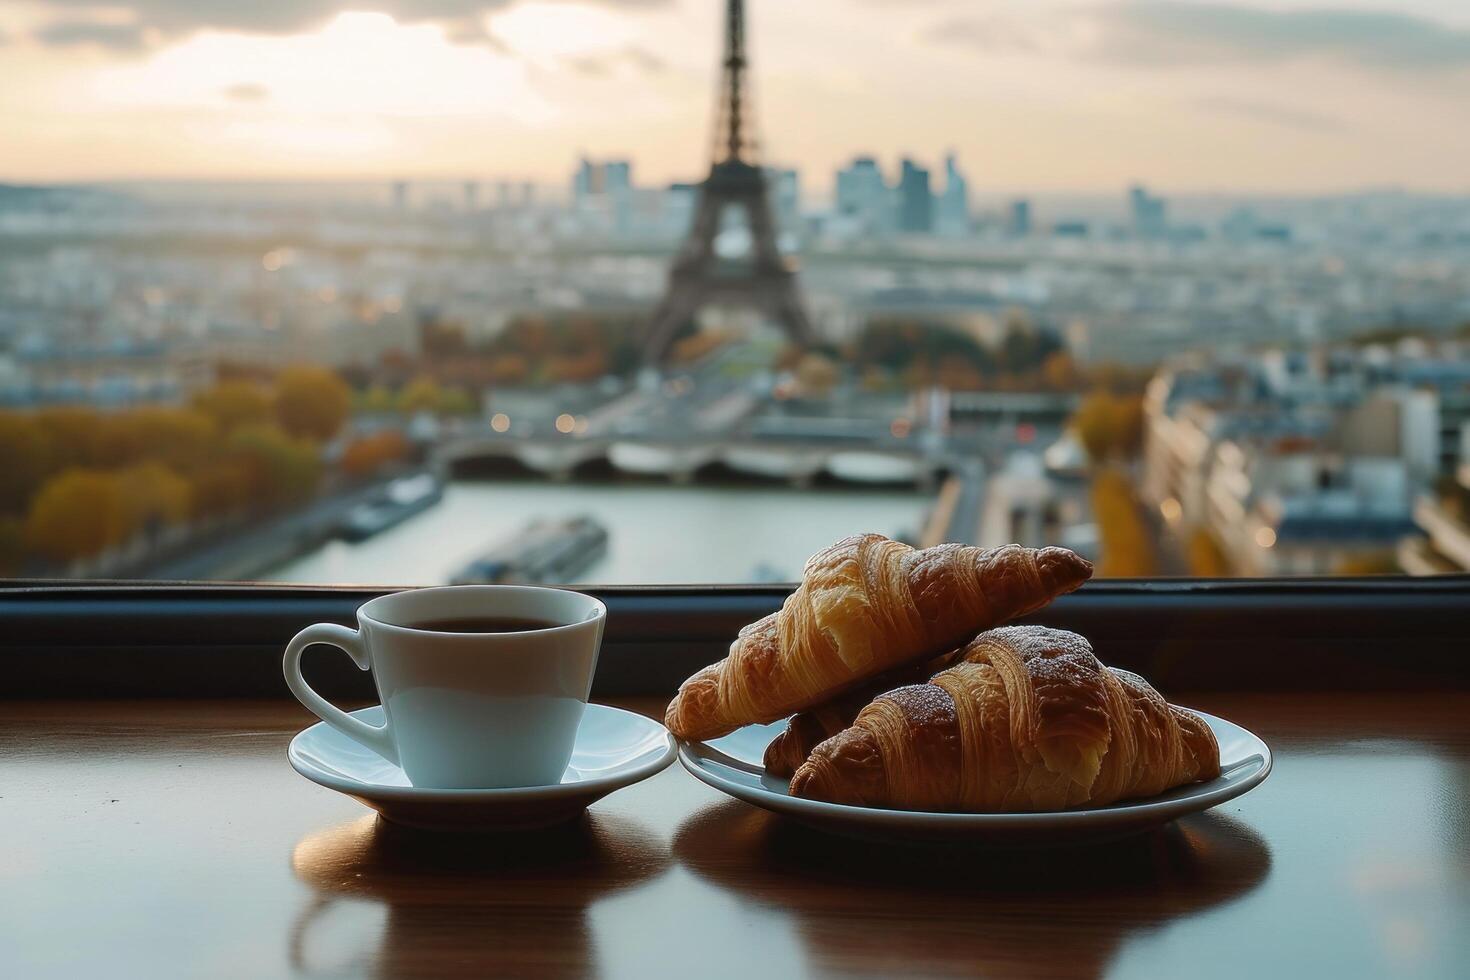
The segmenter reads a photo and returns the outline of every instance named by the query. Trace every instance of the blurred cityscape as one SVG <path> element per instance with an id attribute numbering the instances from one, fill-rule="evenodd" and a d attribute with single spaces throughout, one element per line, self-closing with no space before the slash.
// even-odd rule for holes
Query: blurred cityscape
<path id="1" fill-rule="evenodd" d="M 861 156 L 834 175 L 831 199 L 811 200 L 794 170 L 767 170 L 780 247 L 798 272 L 817 343 L 799 350 L 756 314 L 714 307 L 686 325 L 663 364 L 645 359 L 642 338 L 696 204 L 699 185 L 639 186 L 630 160 L 577 161 L 564 189 L 513 182 L 391 182 L 380 185 L 155 185 L 0 188 L 0 561 L 9 575 L 196 578 L 271 576 L 336 547 L 332 576 L 447 581 L 453 571 L 371 554 L 379 530 L 407 536 L 461 485 L 487 482 L 550 501 L 568 485 L 593 488 L 569 506 L 504 529 L 468 510 L 456 558 L 481 558 L 481 577 L 557 579 L 604 574 L 656 582 L 670 575 L 667 556 L 639 562 L 640 539 L 701 528 L 619 527 L 613 486 L 652 495 L 777 496 L 734 519 L 779 526 L 796 497 L 874 501 L 845 518 L 915 541 L 1062 543 L 1095 556 L 1106 575 L 1426 574 L 1470 567 L 1470 201 L 1387 193 L 1304 200 L 1167 199 L 1139 185 L 1107 200 L 981 197 L 953 155 L 938 168 Z M 794 579 L 802 554 L 742 554 L 705 577 Z M 750 228 L 732 221 L 714 244 L 733 263 L 750 247 Z"/>

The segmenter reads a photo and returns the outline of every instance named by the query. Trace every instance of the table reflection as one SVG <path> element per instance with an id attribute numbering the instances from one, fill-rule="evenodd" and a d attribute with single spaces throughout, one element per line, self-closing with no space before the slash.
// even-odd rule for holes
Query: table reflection
<path id="1" fill-rule="evenodd" d="M 793 916 L 808 958 L 808 972 L 898 976 L 922 963 L 929 971 L 1021 977 L 1103 975 L 1126 935 L 1231 902 L 1257 887 L 1269 874 L 1272 858 L 1265 842 L 1246 825 L 1215 814 L 1195 816 L 1146 834 L 1111 843 L 1072 848 L 982 850 L 940 845 L 920 847 L 859 842 L 833 837 L 732 801 L 710 806 L 687 819 L 675 836 L 674 857 L 698 876 L 752 900 L 782 908 Z"/>
<path id="2" fill-rule="evenodd" d="M 488 836 L 429 834 L 400 828 L 373 815 L 302 838 L 292 851 L 291 865 L 296 877 L 314 889 L 312 900 L 297 914 L 288 939 L 289 962 L 298 975 L 317 977 L 367 973 L 379 977 L 430 975 L 469 968 L 488 974 L 583 976 L 593 971 L 594 948 L 585 910 L 596 900 L 656 876 L 671 863 L 666 848 L 639 822 L 625 817 L 588 814 L 570 824 L 542 831 Z M 342 906 L 366 903 L 385 911 L 383 916 L 355 919 L 359 926 L 344 933 L 329 921 Z"/>

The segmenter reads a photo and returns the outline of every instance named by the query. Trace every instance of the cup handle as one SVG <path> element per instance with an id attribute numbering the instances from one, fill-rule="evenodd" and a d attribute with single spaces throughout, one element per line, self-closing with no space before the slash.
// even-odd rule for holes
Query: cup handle
<path id="1" fill-rule="evenodd" d="M 337 731 L 377 753 L 394 765 L 399 765 L 398 753 L 387 722 L 380 727 L 367 724 L 330 703 L 311 688 L 302 675 L 300 663 L 303 652 L 311 645 L 322 644 L 336 647 L 347 653 L 361 670 L 369 670 L 371 665 L 367 650 L 359 632 L 339 625 L 318 623 L 307 627 L 292 638 L 285 650 L 283 665 L 285 679 L 289 688 L 302 704 Z"/>

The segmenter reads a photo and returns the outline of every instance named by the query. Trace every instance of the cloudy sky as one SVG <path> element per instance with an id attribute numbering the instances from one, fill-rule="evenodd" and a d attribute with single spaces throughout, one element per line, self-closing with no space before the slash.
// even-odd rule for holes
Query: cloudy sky
<path id="1" fill-rule="evenodd" d="M 954 148 L 981 190 L 1111 190 L 1137 177 L 1172 192 L 1213 190 L 1322 191 L 1385 185 L 1470 192 L 1470 1 L 1447 0 L 749 0 L 756 97 L 766 159 L 802 167 L 810 186 L 827 185 L 833 166 L 864 150 L 890 162 L 904 151 L 932 161 Z M 706 164 L 720 11 L 718 0 L 0 0 L 0 181 L 183 177 L 260 179 L 514 176 L 561 182 L 577 153 L 633 156 L 639 181 L 697 177 Z"/>

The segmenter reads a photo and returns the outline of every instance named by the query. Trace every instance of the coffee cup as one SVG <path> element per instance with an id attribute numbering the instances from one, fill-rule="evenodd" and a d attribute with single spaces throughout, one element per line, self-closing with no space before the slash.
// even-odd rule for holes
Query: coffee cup
<path id="1" fill-rule="evenodd" d="M 596 598 L 572 591 L 526 586 L 493 585 L 427 588 L 384 595 L 366 602 L 357 610 L 357 630 L 334 624 L 315 624 L 299 632 L 286 647 L 283 667 L 292 694 L 327 724 L 402 769 L 412 786 L 423 788 L 502 788 L 555 784 L 568 766 L 591 685 L 606 617 L 606 606 Z M 331 704 L 309 686 L 301 674 L 301 654 L 314 643 L 335 646 L 347 653 L 361 670 L 371 670 L 383 709 L 384 725 L 374 726 Z"/>

